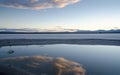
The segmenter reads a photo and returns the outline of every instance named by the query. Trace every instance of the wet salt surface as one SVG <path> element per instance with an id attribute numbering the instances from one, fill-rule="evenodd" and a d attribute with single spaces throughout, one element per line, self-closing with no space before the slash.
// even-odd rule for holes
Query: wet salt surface
<path id="1" fill-rule="evenodd" d="M 36 45 L 20 46 L 5 46 L 0 48 L 0 58 L 14 57 L 25 56 L 37 56 L 41 55 L 44 56 L 57 57 L 61 57 L 75 62 L 80 63 L 83 67 L 84 69 L 85 67 L 86 73 L 88 75 L 120 75 L 120 71 L 119 73 L 120 67 L 120 63 L 119 65 L 120 61 L 119 59 L 120 55 L 120 46 L 112 46 L 96 45 L 78 45 L 62 44 L 58 44 L 54 45 Z M 10 50 L 14 50 L 14 52 L 15 53 L 11 54 L 6 53 Z"/>

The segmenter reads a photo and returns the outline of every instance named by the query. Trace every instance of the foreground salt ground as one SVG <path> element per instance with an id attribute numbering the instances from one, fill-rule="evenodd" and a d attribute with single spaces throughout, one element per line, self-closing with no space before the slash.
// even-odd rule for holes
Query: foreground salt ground
<path id="1" fill-rule="evenodd" d="M 120 40 L 120 34 L 119 33 L 117 34 L 118 33 L 114 34 L 110 33 L 112 34 L 0 34 L 0 38 L 1 40 L 4 39 L 103 39 L 116 40 Z"/>
<path id="2" fill-rule="evenodd" d="M 63 58 L 55 58 L 43 56 L 22 56 L 20 57 L 15 57 L 0 59 L 0 75 L 85 75 L 85 71 L 80 64 L 77 63 L 72 61 L 67 60 Z"/>

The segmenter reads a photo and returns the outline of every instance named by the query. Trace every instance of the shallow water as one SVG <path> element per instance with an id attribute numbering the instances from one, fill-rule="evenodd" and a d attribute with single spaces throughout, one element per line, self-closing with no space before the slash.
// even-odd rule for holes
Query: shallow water
<path id="1" fill-rule="evenodd" d="M 40 55 L 54 57 L 62 57 L 66 59 L 74 61 L 79 63 L 83 65 L 82 66 L 86 69 L 86 74 L 89 75 L 120 75 L 120 57 L 119 59 L 120 55 L 120 46 L 112 46 L 96 45 L 78 45 L 62 44 L 58 44 L 54 45 L 35 45 L 19 46 L 9 46 L 1 47 L 0 50 L 0 58 L 12 57 L 23 56 L 33 56 Z M 14 53 L 9 54 L 8 51 L 10 50 L 14 50 Z"/>

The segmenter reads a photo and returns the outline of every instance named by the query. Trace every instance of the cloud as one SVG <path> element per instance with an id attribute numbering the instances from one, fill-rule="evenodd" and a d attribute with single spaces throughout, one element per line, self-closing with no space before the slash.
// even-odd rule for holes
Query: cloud
<path id="1" fill-rule="evenodd" d="M 43 56 L 23 56 L 19 57 L 15 57 L 9 58 L 0 59 L 0 64 L 8 64 L 9 64 L 10 67 L 7 68 L 13 67 L 17 68 L 19 73 L 24 71 L 24 73 L 26 72 L 30 74 L 37 75 L 85 75 L 85 71 L 80 64 L 76 63 L 77 62 L 70 61 L 60 57 L 59 58 L 55 58 Z M 1 69 L 1 65 L 0 66 L 0 70 L 1 72 L 5 72 L 6 70 L 5 68 L 4 71 L 2 67 Z M 14 70 L 14 68 L 11 74 L 10 72 L 10 75 L 13 75 L 14 71 L 15 72 L 17 72 L 17 70 L 15 71 Z M 28 74 L 21 74 L 23 75 L 27 75 Z M 19 71 L 19 70 L 23 70 L 21 71 Z M 7 71 L 9 71 L 8 69 Z"/>
<path id="2" fill-rule="evenodd" d="M 53 0 L 53 1 L 56 5 L 58 8 L 62 8 L 70 4 L 73 4 L 79 2 L 81 0 Z"/>
<path id="3" fill-rule="evenodd" d="M 2 28 L 1 27 L 0 32 L 74 32 L 78 30 L 76 29 L 67 29 L 57 26 L 59 27 L 49 28 L 38 28 L 40 29 L 36 28 L 32 28 L 32 29 L 27 28 L 15 29 Z"/>
<path id="4" fill-rule="evenodd" d="M 30 0 L 31 3 L 38 2 L 40 0 Z"/>
<path id="5" fill-rule="evenodd" d="M 81 0 L 0 0 L 0 6 L 5 7 L 17 8 L 22 9 L 36 9 L 37 10 L 51 8 L 62 8 L 68 5 L 70 5 L 78 2 Z"/>

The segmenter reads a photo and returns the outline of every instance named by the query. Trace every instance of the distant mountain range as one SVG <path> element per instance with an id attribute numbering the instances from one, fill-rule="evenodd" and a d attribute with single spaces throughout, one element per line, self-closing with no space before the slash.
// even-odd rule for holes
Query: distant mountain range
<path id="1" fill-rule="evenodd" d="M 86 33 L 120 33 L 120 29 L 116 29 L 106 30 L 96 30 L 92 31 L 90 30 L 86 30 L 72 29 L 61 29 L 64 31 L 50 30 L 45 30 L 47 29 L 43 30 L 45 29 L 40 30 L 36 29 L 26 29 L 28 28 L 20 29 L 11 29 L 3 28 L 1 29 L 0 30 L 0 34 L 59 34 L 57 33 L 61 34 L 65 34 L 68 33 L 69 34 L 73 34 Z"/>
<path id="2" fill-rule="evenodd" d="M 120 33 L 120 29 L 112 29 L 110 30 L 97 30 L 93 31 L 87 30 L 85 31 L 79 30 L 76 32 L 92 32 L 105 33 Z"/>
<path id="3" fill-rule="evenodd" d="M 12 29 L 2 28 L 1 30 L 0 28 L 0 32 L 38 32 L 38 30 L 36 29 L 30 29 L 26 28 L 20 29 Z"/>

